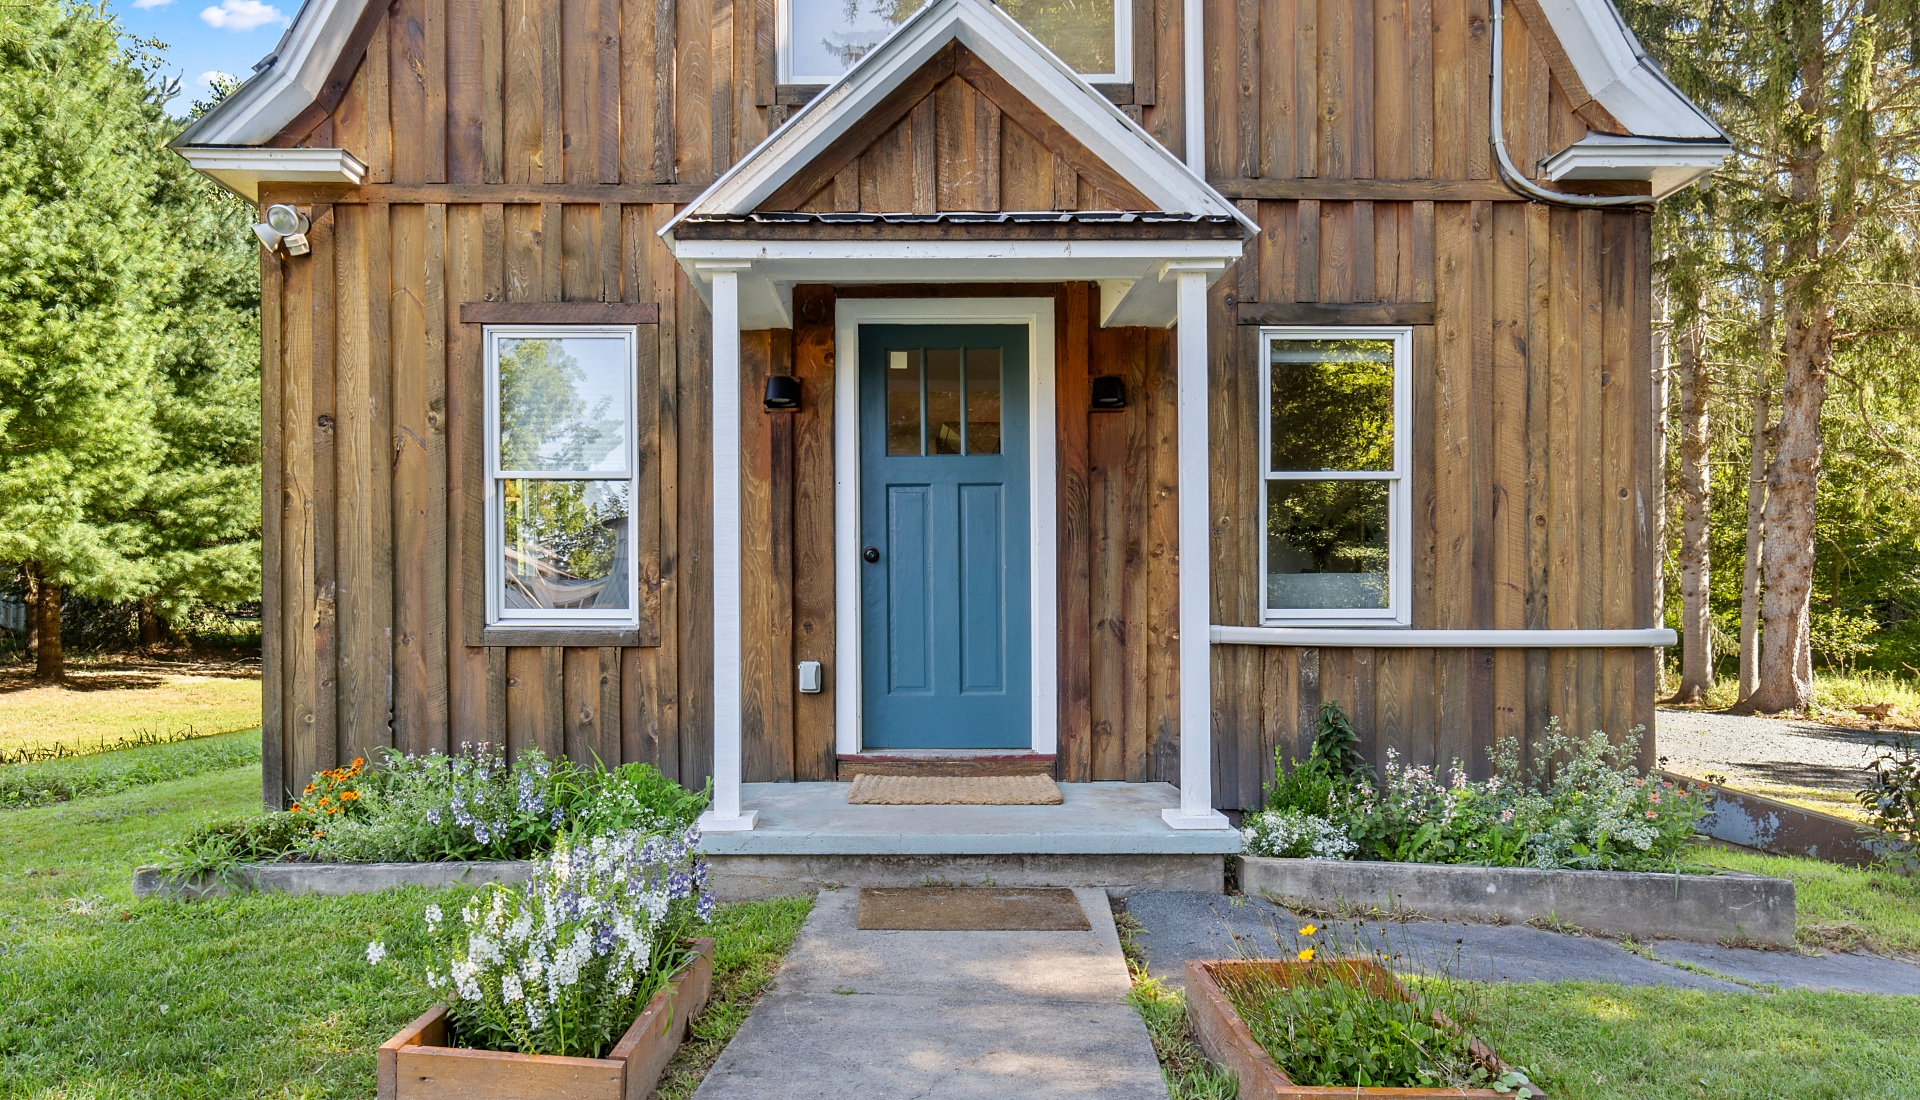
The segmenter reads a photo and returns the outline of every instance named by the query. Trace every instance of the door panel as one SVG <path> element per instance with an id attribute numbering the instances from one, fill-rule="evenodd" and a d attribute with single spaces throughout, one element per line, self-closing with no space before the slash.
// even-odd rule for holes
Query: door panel
<path id="1" fill-rule="evenodd" d="M 1029 595 L 1028 334 L 1024 325 L 863 325 L 860 329 L 860 448 L 861 552 L 873 548 L 876 560 L 861 564 L 863 744 L 869 748 L 1026 748 L 1032 744 Z"/>
<path id="2" fill-rule="evenodd" d="M 1009 548 L 1005 544 L 1002 517 L 1003 485 L 960 485 L 959 490 L 960 549 L 959 592 L 960 692 L 1005 692 L 1006 684 L 1004 656 L 1005 610 L 1004 559 Z"/>
<path id="3" fill-rule="evenodd" d="M 894 692 L 927 693 L 932 687 L 934 609 L 932 603 L 930 516 L 930 487 L 923 485 L 887 486 L 888 505 L 886 570 L 887 580 L 889 687 Z"/>

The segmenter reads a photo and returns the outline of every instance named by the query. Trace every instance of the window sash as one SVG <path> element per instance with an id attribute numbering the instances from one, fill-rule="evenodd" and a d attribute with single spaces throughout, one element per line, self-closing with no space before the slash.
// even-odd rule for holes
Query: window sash
<path id="1" fill-rule="evenodd" d="M 793 53 L 792 0 L 777 0 L 777 83 L 805 85 L 834 83 L 845 75 L 846 70 L 833 74 L 812 74 L 796 72 Z M 1130 83 L 1133 78 L 1131 69 L 1133 48 L 1132 0 L 1113 0 L 1115 15 L 1114 71 L 1101 73 L 1080 73 L 1081 78 L 1091 83 Z"/>
<path id="2" fill-rule="evenodd" d="M 1259 341 L 1261 392 L 1264 396 L 1258 444 L 1261 479 L 1258 569 L 1263 623 L 1302 626 L 1409 626 L 1411 570 L 1411 512 L 1408 481 L 1411 428 L 1411 327 L 1288 327 L 1262 329 Z M 1275 341 L 1343 339 L 1386 340 L 1393 342 L 1393 468 L 1389 470 L 1272 470 L 1272 345 Z M 1268 503 L 1266 485 L 1275 482 L 1317 482 L 1321 481 L 1378 481 L 1387 483 L 1387 606 L 1383 608 L 1330 609 L 1274 607 L 1270 605 Z"/>
<path id="3" fill-rule="evenodd" d="M 485 468 L 484 495 L 487 624 L 506 627 L 584 627 L 637 626 L 639 622 L 639 547 L 632 526 L 640 486 L 637 457 L 638 330 L 633 325 L 491 325 L 483 327 Z M 624 443 L 619 468 L 610 470 L 525 471 L 501 467 L 500 340 L 524 338 L 566 339 L 583 337 L 622 339 L 626 366 Z M 505 606 L 505 483 L 514 480 L 581 482 L 601 481 L 624 482 L 628 485 L 628 531 L 626 550 L 627 608 L 513 608 Z"/>

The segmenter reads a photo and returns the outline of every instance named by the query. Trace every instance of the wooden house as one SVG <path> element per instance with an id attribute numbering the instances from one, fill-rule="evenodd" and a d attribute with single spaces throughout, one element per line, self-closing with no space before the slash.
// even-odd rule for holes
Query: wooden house
<path id="1" fill-rule="evenodd" d="M 277 805 L 312 772 L 386 745 L 415 753 L 485 742 L 607 762 L 648 761 L 689 784 L 716 781 L 710 830 L 753 830 L 756 799 L 863 770 L 1045 770 L 1064 783 L 1173 784 L 1164 833 L 1225 829 L 1223 811 L 1257 806 L 1277 750 L 1303 752 L 1322 702 L 1339 701 L 1374 758 L 1481 767 L 1498 738 L 1532 736 L 1557 716 L 1572 730 L 1652 728 L 1658 645 L 1661 383 L 1651 324 L 1650 205 L 1715 168 L 1728 140 L 1650 61 L 1607 0 L 941 0 L 894 5 L 812 0 L 307 0 L 273 55 L 175 144 L 195 166 L 301 233 L 263 232 L 265 799 Z"/>

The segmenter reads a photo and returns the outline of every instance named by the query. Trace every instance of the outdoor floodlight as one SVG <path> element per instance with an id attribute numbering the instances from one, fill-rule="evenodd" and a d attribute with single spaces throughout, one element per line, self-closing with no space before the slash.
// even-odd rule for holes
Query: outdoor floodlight
<path id="1" fill-rule="evenodd" d="M 284 204 L 276 204 L 268 208 L 265 221 L 254 226 L 254 231 L 266 248 L 270 251 L 284 244 L 288 255 L 295 256 L 307 254 L 311 249 L 305 235 L 310 225 L 309 219 L 292 206 Z"/>

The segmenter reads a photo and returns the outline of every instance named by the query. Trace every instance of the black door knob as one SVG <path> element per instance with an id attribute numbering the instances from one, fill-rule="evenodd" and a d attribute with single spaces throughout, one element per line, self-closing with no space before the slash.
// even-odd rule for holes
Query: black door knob
<path id="1" fill-rule="evenodd" d="M 875 546 L 869 545 L 863 549 L 862 556 L 864 561 L 870 564 L 877 563 L 880 559 L 880 550 Z"/>

